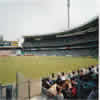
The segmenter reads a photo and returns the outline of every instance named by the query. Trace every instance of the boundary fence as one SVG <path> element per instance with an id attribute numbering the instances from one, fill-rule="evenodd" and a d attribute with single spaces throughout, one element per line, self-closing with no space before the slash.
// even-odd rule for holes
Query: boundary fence
<path id="1" fill-rule="evenodd" d="M 21 73 L 17 72 L 16 75 L 16 83 L 12 84 L 4 85 L 0 84 L 0 100 L 31 100 L 31 98 L 35 96 L 39 96 L 41 93 L 41 84 L 40 80 L 36 80 L 26 79 L 24 77 Z"/>

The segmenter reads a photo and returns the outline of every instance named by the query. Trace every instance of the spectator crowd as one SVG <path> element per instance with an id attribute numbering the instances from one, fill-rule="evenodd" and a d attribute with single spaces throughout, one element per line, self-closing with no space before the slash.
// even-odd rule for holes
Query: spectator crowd
<path id="1" fill-rule="evenodd" d="M 47 100 L 98 100 L 98 89 L 99 91 L 98 87 L 99 73 L 98 69 L 99 70 L 98 66 L 99 65 L 95 66 L 92 65 L 87 68 L 82 68 L 76 71 L 73 71 L 69 73 L 62 72 L 58 73 L 52 73 L 51 76 L 44 78 L 42 78 L 42 94 L 46 96 Z"/>

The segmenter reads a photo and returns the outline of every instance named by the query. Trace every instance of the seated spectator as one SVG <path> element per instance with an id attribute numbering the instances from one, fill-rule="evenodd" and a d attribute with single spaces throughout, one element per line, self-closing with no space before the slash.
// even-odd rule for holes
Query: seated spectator
<path id="1" fill-rule="evenodd" d="M 62 78 L 61 80 L 61 76 L 62 75 L 58 74 L 56 81 L 57 84 L 61 84 Z"/>
<path id="2" fill-rule="evenodd" d="M 94 67 L 93 69 L 92 67 L 92 70 L 94 74 L 98 74 L 98 68 Z"/>
<path id="3" fill-rule="evenodd" d="M 76 79 L 74 77 L 70 79 L 72 80 L 71 81 L 72 85 L 77 85 L 78 84 Z"/>
<path id="4" fill-rule="evenodd" d="M 77 70 L 78 76 L 80 74 L 80 70 Z"/>
<path id="5" fill-rule="evenodd" d="M 79 76 L 78 75 L 78 72 L 76 70 L 75 72 L 75 77 Z"/>
<path id="6" fill-rule="evenodd" d="M 56 96 L 57 94 L 57 89 L 56 91 L 57 84 L 55 84 L 51 86 L 48 90 L 48 95 Z"/>
<path id="7" fill-rule="evenodd" d="M 65 78 L 66 80 L 70 80 L 71 76 L 70 77 L 70 73 L 66 73 Z"/>
<path id="8" fill-rule="evenodd" d="M 71 77 L 72 79 L 74 77 L 75 78 L 77 78 L 78 74 L 77 71 L 73 71 L 72 74 L 73 77 Z"/>
<path id="9" fill-rule="evenodd" d="M 64 96 L 64 99 L 68 99 L 71 98 L 72 94 L 71 91 L 71 87 L 72 89 L 70 81 L 65 81 L 65 82 L 62 86 L 62 92 Z"/>
<path id="10" fill-rule="evenodd" d="M 80 80 L 83 80 L 84 76 L 84 74 L 83 70 L 80 70 L 79 74 L 80 76 Z"/>
<path id="11" fill-rule="evenodd" d="M 72 71 L 72 74 L 74 78 L 75 76 L 75 71 Z"/>
<path id="12" fill-rule="evenodd" d="M 75 99 L 77 98 L 77 89 L 76 86 L 75 88 L 73 84 L 72 89 L 72 98 Z"/>
<path id="13" fill-rule="evenodd" d="M 91 65 L 91 68 L 94 68 L 94 65 Z"/>
<path id="14" fill-rule="evenodd" d="M 52 86 L 52 82 L 49 78 L 46 78 L 42 79 L 42 86 L 47 89 L 48 89 Z"/>
<path id="15" fill-rule="evenodd" d="M 51 76 L 53 78 L 55 78 L 55 74 L 53 72 Z"/>
<path id="16" fill-rule="evenodd" d="M 46 88 L 47 90 L 49 87 L 46 83 L 46 79 L 48 78 L 43 78 L 42 81 L 42 87 Z"/>
<path id="17" fill-rule="evenodd" d="M 84 75 L 88 74 L 87 73 L 86 69 L 84 68 L 82 68 Z"/>
<path id="18" fill-rule="evenodd" d="M 73 73 L 71 71 L 70 76 L 71 79 L 73 77 Z"/>
<path id="19" fill-rule="evenodd" d="M 51 79 L 54 85 L 55 82 L 56 84 L 56 78 L 54 73 L 52 73 L 51 78 Z"/>
<path id="20" fill-rule="evenodd" d="M 66 80 L 64 72 L 62 72 L 61 75 L 61 79 L 62 81 Z"/>
<path id="21" fill-rule="evenodd" d="M 47 83 L 51 85 L 53 85 L 53 82 L 51 78 L 49 76 L 47 79 Z"/>
<path id="22" fill-rule="evenodd" d="M 90 67 L 87 69 L 89 70 L 89 74 L 92 74 L 92 68 Z"/>

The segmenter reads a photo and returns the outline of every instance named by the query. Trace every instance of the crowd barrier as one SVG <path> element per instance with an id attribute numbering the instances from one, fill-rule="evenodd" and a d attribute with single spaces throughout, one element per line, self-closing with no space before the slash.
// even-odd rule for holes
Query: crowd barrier
<path id="1" fill-rule="evenodd" d="M 41 87 L 40 80 L 36 80 L 26 79 L 24 77 L 21 73 L 16 73 L 16 83 L 8 85 L 5 85 L 1 84 L 0 87 L 0 100 L 31 100 L 32 97 L 40 95 L 41 91 Z"/>

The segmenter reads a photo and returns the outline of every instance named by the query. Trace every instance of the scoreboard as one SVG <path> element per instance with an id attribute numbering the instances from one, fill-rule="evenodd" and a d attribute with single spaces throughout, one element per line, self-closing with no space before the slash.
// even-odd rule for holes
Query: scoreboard
<path id="1" fill-rule="evenodd" d="M 11 46 L 18 47 L 18 41 L 11 41 Z"/>
<path id="2" fill-rule="evenodd" d="M 0 47 L 18 47 L 18 41 L 0 41 Z"/>

